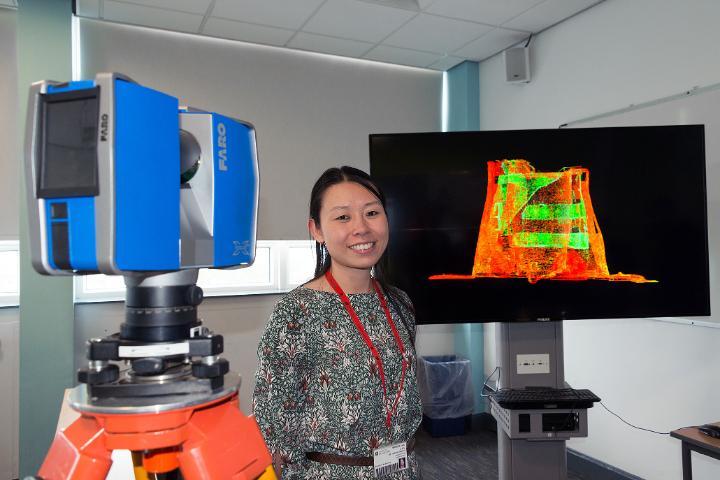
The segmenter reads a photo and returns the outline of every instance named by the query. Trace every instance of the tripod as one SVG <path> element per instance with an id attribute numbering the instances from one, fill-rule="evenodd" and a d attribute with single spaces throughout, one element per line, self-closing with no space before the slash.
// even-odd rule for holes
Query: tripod
<path id="1" fill-rule="evenodd" d="M 143 469 L 158 478 L 179 470 L 185 480 L 276 480 L 271 459 L 255 419 L 243 415 L 238 406 L 238 385 L 225 386 L 225 377 L 230 374 L 228 361 L 218 357 L 223 350 L 223 336 L 213 334 L 203 327 L 197 317 L 197 306 L 202 302 L 202 290 L 196 287 L 197 269 L 148 276 L 126 276 L 126 320 L 118 334 L 88 342 L 88 368 L 78 371 L 79 385 L 71 392 L 69 404 L 82 415 L 56 436 L 36 479 L 53 480 L 105 479 L 112 463 L 112 450 L 129 450 L 141 461 Z M 130 369 L 120 372 L 117 361 L 130 363 Z"/>
<path id="2" fill-rule="evenodd" d="M 111 465 L 112 450 L 121 449 L 142 452 L 142 464 L 147 473 L 162 474 L 180 469 L 185 480 L 231 479 L 236 480 L 270 480 L 275 478 L 267 451 L 256 423 L 241 413 L 237 404 L 237 392 L 232 392 L 203 404 L 154 413 L 118 413 L 82 412 L 81 417 L 57 435 L 39 472 L 39 477 L 44 480 L 67 479 L 105 479 Z"/>

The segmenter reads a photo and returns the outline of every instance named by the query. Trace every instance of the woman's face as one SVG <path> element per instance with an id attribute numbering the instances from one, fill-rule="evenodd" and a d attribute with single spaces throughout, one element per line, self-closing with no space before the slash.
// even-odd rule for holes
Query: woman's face
<path id="1" fill-rule="evenodd" d="M 379 199 L 362 185 L 352 182 L 343 182 L 329 187 L 323 195 L 320 212 L 320 222 L 318 226 L 311 218 L 309 225 L 311 233 L 316 241 L 325 243 L 332 260 L 333 268 L 371 269 L 378 261 L 386 249 L 388 241 L 388 223 L 384 209 Z"/>

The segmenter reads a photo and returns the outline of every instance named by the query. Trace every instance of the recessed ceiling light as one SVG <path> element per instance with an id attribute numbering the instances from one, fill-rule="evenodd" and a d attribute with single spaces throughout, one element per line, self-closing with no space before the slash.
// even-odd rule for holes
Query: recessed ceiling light
<path id="1" fill-rule="evenodd" d="M 407 10 L 416 11 L 420 11 L 418 0 L 360 0 L 367 3 L 372 3 L 390 7 L 399 8 Z"/>

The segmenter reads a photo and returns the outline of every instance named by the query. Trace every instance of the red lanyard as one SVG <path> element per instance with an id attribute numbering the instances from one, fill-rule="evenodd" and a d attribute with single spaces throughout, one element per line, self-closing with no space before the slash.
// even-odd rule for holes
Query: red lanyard
<path id="1" fill-rule="evenodd" d="M 355 311 L 351 305 L 350 300 L 328 270 L 325 275 L 328 282 L 337 294 L 339 295 L 344 306 L 361 336 L 371 352 L 377 364 L 383 389 L 383 403 L 386 410 L 386 427 L 391 428 L 392 416 L 396 411 L 403 390 L 407 364 L 404 345 L 393 321 L 385 299 L 376 281 L 373 279 L 373 285 L 383 309 L 394 338 L 402 357 L 402 370 L 399 388 L 391 408 L 388 404 L 386 383 L 382 360 L 378 352 Z"/>

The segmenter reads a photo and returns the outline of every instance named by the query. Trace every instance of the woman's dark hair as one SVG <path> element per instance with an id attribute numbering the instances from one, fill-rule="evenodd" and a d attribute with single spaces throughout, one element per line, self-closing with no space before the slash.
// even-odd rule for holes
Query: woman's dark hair
<path id="1" fill-rule="evenodd" d="M 320 227 L 320 212 L 324 195 L 327 189 L 335 185 L 346 182 L 353 182 L 364 187 L 379 199 L 384 209 L 386 209 L 386 202 L 384 194 L 380 188 L 366 172 L 350 166 L 329 168 L 318 178 L 312 189 L 309 208 L 309 216 Z M 399 293 L 395 288 L 389 286 L 385 277 L 385 271 L 387 267 L 387 248 L 373 269 L 373 278 L 378 282 L 392 304 L 399 313 L 413 344 L 415 340 L 415 331 L 410 329 L 405 319 L 401 309 L 397 307 L 396 301 L 411 312 L 412 307 Z M 323 276 L 329 269 L 332 261 L 324 245 L 316 241 L 315 246 L 316 258 L 315 279 Z"/>

